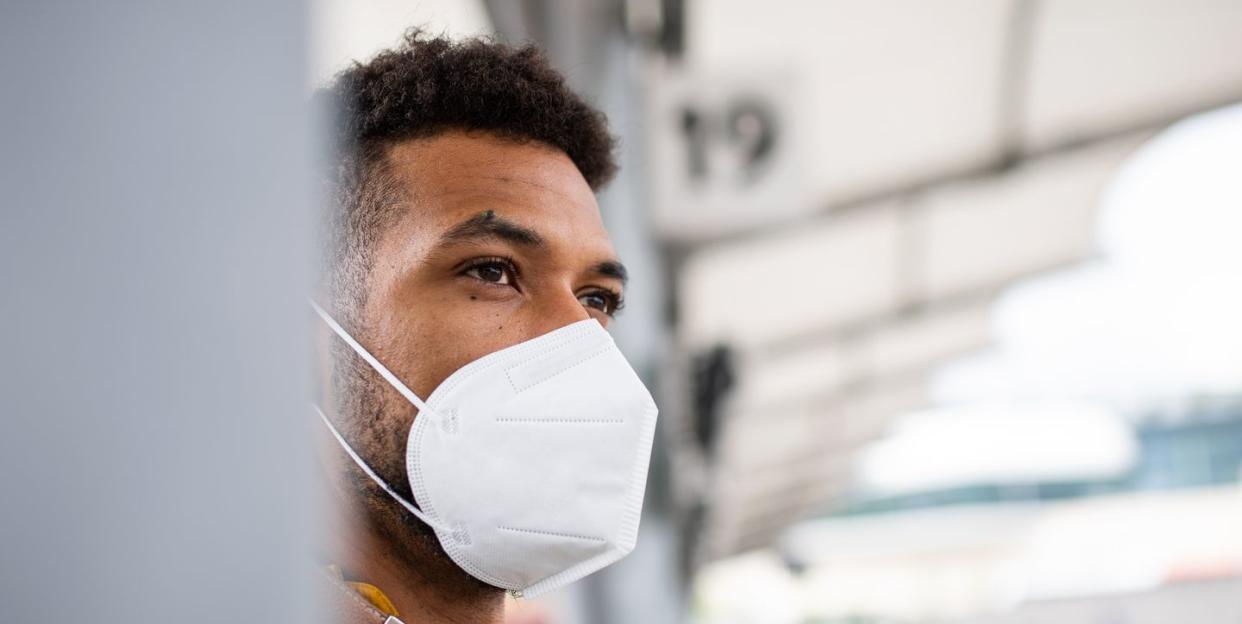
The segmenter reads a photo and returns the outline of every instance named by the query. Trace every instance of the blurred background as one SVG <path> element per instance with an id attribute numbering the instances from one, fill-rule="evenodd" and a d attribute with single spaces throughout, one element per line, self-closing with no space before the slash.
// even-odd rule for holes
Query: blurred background
<path id="1" fill-rule="evenodd" d="M 310 198 L 309 172 L 306 94 L 348 64 L 397 43 L 405 28 L 540 44 L 579 92 L 606 111 L 621 142 L 622 173 L 600 198 L 605 220 L 634 279 L 614 335 L 657 395 L 662 415 L 638 549 L 625 561 L 549 597 L 510 604 L 513 624 L 950 624 L 1242 623 L 1242 2 L 1214 0 L 291 0 L 279 3 L 20 4 L 0 24 L 4 69 L 22 88 L 5 89 L 4 244 L 5 387 L 0 462 L 6 501 L 25 496 L 0 521 L 4 543 L 0 621 L 24 621 L 60 596 L 41 578 L 90 589 L 60 612 L 88 611 L 95 621 L 138 621 L 162 603 L 179 608 L 183 621 L 212 621 L 213 595 L 266 607 L 264 621 L 308 621 L 307 607 L 282 608 L 269 597 L 305 593 L 305 578 L 283 574 L 304 563 L 313 498 L 302 475 L 302 404 L 273 397 L 305 396 L 301 293 L 310 280 Z M 121 489 L 143 504 L 163 531 L 137 530 L 117 502 Z M 235 569 L 260 569 L 277 581 L 255 589 Z M 144 598 L 142 606 L 100 612 L 120 595 Z M 114 571 L 145 570 L 138 588 Z M 212 585 L 173 584 L 177 571 Z M 47 262 L 47 250 L 69 251 L 66 262 Z M 246 481 L 243 497 L 216 485 Z M 151 435 L 173 442 L 150 454 Z M 190 405 L 192 419 L 163 419 Z"/>

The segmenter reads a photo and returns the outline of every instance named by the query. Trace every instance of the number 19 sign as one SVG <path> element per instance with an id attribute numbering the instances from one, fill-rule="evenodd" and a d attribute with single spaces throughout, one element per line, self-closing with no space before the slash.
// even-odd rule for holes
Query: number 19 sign
<path id="1" fill-rule="evenodd" d="M 696 76 L 679 70 L 661 73 L 651 84 L 648 129 L 654 222 L 662 238 L 687 242 L 700 241 L 739 232 L 751 227 L 793 217 L 811 208 L 803 194 L 800 174 L 804 152 L 799 139 L 807 134 L 795 119 L 796 100 L 790 79 L 777 73 L 742 76 Z"/>

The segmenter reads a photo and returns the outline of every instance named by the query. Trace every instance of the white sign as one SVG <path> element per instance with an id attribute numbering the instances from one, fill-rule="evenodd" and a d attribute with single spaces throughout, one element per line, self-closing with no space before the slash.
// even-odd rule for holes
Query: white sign
<path id="1" fill-rule="evenodd" d="M 695 74 L 673 68 L 653 79 L 649 124 L 650 156 L 654 222 L 662 238 L 692 242 L 726 235 L 759 225 L 788 219 L 806 212 L 808 203 L 800 177 L 802 154 L 800 139 L 807 134 L 794 115 L 796 99 L 791 79 L 779 72 L 720 77 Z"/>

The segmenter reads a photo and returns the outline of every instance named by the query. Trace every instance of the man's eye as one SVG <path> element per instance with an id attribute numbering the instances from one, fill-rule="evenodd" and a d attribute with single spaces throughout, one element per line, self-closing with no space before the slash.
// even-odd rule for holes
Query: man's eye
<path id="1" fill-rule="evenodd" d="M 513 285 L 515 282 L 514 275 L 514 271 L 511 265 L 502 261 L 485 261 L 473 265 L 464 271 L 463 274 L 485 282 L 500 285 Z"/>
<path id="2" fill-rule="evenodd" d="M 593 291 L 581 294 L 578 298 L 584 307 L 598 310 L 609 316 L 615 315 L 622 306 L 620 296 L 614 293 L 602 291 Z"/>

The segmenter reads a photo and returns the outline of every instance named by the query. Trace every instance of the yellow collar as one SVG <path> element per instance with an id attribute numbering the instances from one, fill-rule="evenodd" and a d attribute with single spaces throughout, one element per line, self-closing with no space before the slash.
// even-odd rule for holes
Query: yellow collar
<path id="1" fill-rule="evenodd" d="M 339 567 L 335 565 L 328 565 L 328 570 L 335 577 L 345 583 L 380 611 L 387 615 L 399 617 L 399 613 L 388 597 L 377 587 L 371 584 L 363 582 L 346 581 Z"/>

